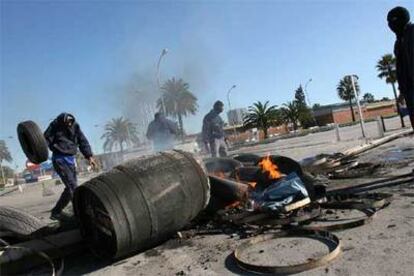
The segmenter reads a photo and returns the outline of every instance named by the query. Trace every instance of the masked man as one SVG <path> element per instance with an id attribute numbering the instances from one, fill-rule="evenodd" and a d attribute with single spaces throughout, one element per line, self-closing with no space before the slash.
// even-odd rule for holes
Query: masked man
<path id="1" fill-rule="evenodd" d="M 159 112 L 154 115 L 154 120 L 149 124 L 146 135 L 148 139 L 153 141 L 153 146 L 155 151 L 163 151 L 172 149 L 174 146 L 174 142 L 175 138 L 178 133 L 177 125 L 172 121 L 166 118 L 162 113 Z"/>
<path id="2" fill-rule="evenodd" d="M 413 128 L 414 128 L 414 25 L 410 21 L 410 15 L 407 9 L 401 7 L 397 7 L 389 11 L 387 18 L 389 27 L 396 35 L 396 40 L 394 48 L 394 53 L 396 57 L 397 77 L 400 92 L 403 96 L 405 100 L 409 117 Z"/>
<path id="3" fill-rule="evenodd" d="M 224 128 L 224 123 L 220 115 L 224 109 L 224 104 L 220 101 L 216 101 L 214 104 L 213 109 L 205 116 L 203 120 L 202 133 L 202 138 L 206 148 L 211 154 L 213 158 L 214 157 L 220 156 L 222 157 L 227 155 L 224 131 L 223 126 Z"/>
<path id="4" fill-rule="evenodd" d="M 73 115 L 66 113 L 62 113 L 53 121 L 49 125 L 44 134 L 45 138 L 52 153 L 52 160 L 55 171 L 60 177 L 65 186 L 65 188 L 54 208 L 52 209 L 50 218 L 54 220 L 58 220 L 62 218 L 62 211 L 72 200 L 74 191 L 77 186 L 77 178 L 75 162 L 75 157 L 78 148 L 79 148 L 84 157 L 88 160 L 90 165 L 94 168 L 96 166 L 90 145 L 80 128 Z"/>

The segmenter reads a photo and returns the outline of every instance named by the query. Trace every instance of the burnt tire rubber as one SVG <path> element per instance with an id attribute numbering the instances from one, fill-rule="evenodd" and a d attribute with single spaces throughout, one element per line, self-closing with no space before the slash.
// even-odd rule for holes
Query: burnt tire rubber
<path id="1" fill-rule="evenodd" d="M 242 153 L 232 156 L 232 158 L 238 161 L 243 163 L 246 166 L 252 166 L 256 164 L 260 161 L 261 157 L 258 155 L 250 153 Z"/>
<path id="2" fill-rule="evenodd" d="M 18 124 L 17 129 L 18 138 L 21 146 L 27 158 L 33 163 L 38 164 L 43 162 L 47 160 L 49 155 L 47 143 L 44 137 L 43 133 L 39 127 L 35 122 L 31 121 L 25 121 Z"/>
<path id="3" fill-rule="evenodd" d="M 239 161 L 235 160 L 231 158 L 223 157 L 210 157 L 212 158 L 207 158 L 203 160 L 203 162 L 208 173 L 217 173 L 221 172 L 223 173 L 230 174 L 234 172 L 237 168 L 243 167 L 243 164 Z"/>
<path id="4" fill-rule="evenodd" d="M 305 187 L 308 192 L 309 196 L 312 201 L 315 200 L 315 188 L 314 190 L 315 179 L 311 174 L 303 170 L 300 164 L 295 160 L 291 158 L 284 156 L 274 155 L 270 155 L 270 158 L 273 163 L 276 164 L 280 172 L 287 175 L 291 173 L 296 173 L 301 179 Z M 261 157 L 263 158 L 261 159 L 265 158 L 267 157 Z"/>
<path id="5" fill-rule="evenodd" d="M 39 219 L 21 210 L 12 207 L 0 206 L 0 232 L 7 232 L 11 233 L 15 236 L 20 237 L 27 237 L 31 235 L 40 229 L 47 225 Z"/>

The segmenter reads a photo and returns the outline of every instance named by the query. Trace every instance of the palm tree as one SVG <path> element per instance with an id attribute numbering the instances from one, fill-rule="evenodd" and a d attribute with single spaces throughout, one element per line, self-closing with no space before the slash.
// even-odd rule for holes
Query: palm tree
<path id="1" fill-rule="evenodd" d="M 198 107 L 197 103 L 197 99 L 189 90 L 189 84 L 180 79 L 177 80 L 174 78 L 171 79 L 167 80 L 161 88 L 164 92 L 162 96 L 163 101 L 159 98 L 157 102 L 157 107 L 162 111 L 162 105 L 164 102 L 165 108 L 165 112 L 167 116 L 171 116 L 178 119 L 180 131 L 181 138 L 184 139 L 183 115 L 185 117 L 190 114 L 195 115 Z"/>
<path id="2" fill-rule="evenodd" d="M 292 101 L 284 104 L 282 105 L 285 106 L 281 108 L 282 117 L 285 123 L 287 124 L 292 123 L 293 127 L 295 131 L 298 127 L 299 120 L 301 116 L 301 108 L 300 104 L 296 101 Z"/>
<path id="3" fill-rule="evenodd" d="M 122 118 L 124 117 L 118 117 L 120 118 L 115 118 L 108 122 L 105 126 L 105 133 L 100 138 L 105 140 L 103 147 L 105 152 L 110 151 L 118 144 L 122 153 L 125 145 L 124 144 L 136 143 L 139 139 L 137 135 L 137 129 L 135 125 L 127 119 Z"/>
<path id="4" fill-rule="evenodd" d="M 345 101 L 348 101 L 349 103 L 350 108 L 352 117 L 352 121 L 355 122 L 355 117 L 353 109 L 353 105 L 352 101 L 355 97 L 356 96 L 353 89 L 352 82 L 351 78 L 348 76 L 346 76 L 342 79 L 341 79 L 337 87 L 337 90 L 339 98 Z M 354 77 L 354 79 L 355 88 L 358 94 L 360 90 L 358 82 L 357 82 Z"/>
<path id="5" fill-rule="evenodd" d="M 245 128 L 257 128 L 262 130 L 264 134 L 264 139 L 268 138 L 268 128 L 272 125 L 276 125 L 279 121 L 279 113 L 276 105 L 269 106 L 269 101 L 266 101 L 263 105 L 263 103 L 259 101 L 248 107 L 248 112 L 245 116 L 243 120 L 243 124 Z"/>
<path id="6" fill-rule="evenodd" d="M 402 127 L 405 127 L 404 121 L 402 116 L 401 115 L 397 92 L 395 85 L 397 81 L 396 65 L 396 61 L 395 57 L 391 54 L 386 54 L 378 61 L 376 67 L 379 73 L 378 76 L 379 78 L 383 79 L 385 78 L 386 83 L 392 85 L 394 95 L 396 103 L 398 114 L 400 114 L 400 118 Z"/>
<path id="7" fill-rule="evenodd" d="M 365 93 L 363 96 L 363 100 L 367 102 L 367 103 L 371 103 L 375 101 L 375 98 L 373 94 L 369 93 Z"/>
<path id="8" fill-rule="evenodd" d="M 0 165 L 1 177 L 3 181 L 3 184 L 5 184 L 5 177 L 3 167 L 2 165 L 3 161 L 11 162 L 13 160 L 9 150 L 4 140 L 0 140 Z"/>

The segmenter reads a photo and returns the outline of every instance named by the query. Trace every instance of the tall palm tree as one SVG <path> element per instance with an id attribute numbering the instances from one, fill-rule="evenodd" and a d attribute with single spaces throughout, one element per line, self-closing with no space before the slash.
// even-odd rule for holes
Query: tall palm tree
<path id="1" fill-rule="evenodd" d="M 10 152 L 4 140 L 0 140 L 0 165 L 1 177 L 3 181 L 3 184 L 5 184 L 5 177 L 3 167 L 2 165 L 3 161 L 11 162 L 13 160 Z"/>
<path id="2" fill-rule="evenodd" d="M 165 112 L 167 116 L 171 116 L 178 119 L 179 126 L 182 139 L 184 138 L 183 118 L 190 114 L 195 115 L 198 107 L 197 103 L 197 99 L 189 90 L 189 84 L 180 79 L 177 80 L 174 78 L 167 80 L 161 88 L 164 92 L 162 96 L 163 102 L 160 98 L 157 102 L 157 107 L 162 111 L 162 102 L 165 106 Z"/>
<path id="3" fill-rule="evenodd" d="M 386 83 L 392 85 L 394 95 L 396 103 L 397 110 L 400 116 L 401 123 L 402 127 L 405 127 L 404 121 L 402 116 L 401 115 L 400 108 L 398 100 L 397 90 L 395 86 L 396 81 L 397 83 L 396 65 L 396 61 L 395 57 L 391 54 L 386 54 L 378 61 L 376 67 L 379 73 L 378 76 L 381 80 L 385 78 Z"/>
<path id="4" fill-rule="evenodd" d="M 298 127 L 298 125 L 301 115 L 301 108 L 300 104 L 296 101 L 292 101 L 284 104 L 281 110 L 283 121 L 287 124 L 291 123 L 295 131 Z"/>
<path id="5" fill-rule="evenodd" d="M 124 144 L 136 143 L 139 139 L 137 135 L 137 129 L 135 125 L 127 119 L 122 118 L 124 117 L 118 117 L 120 118 L 115 118 L 108 122 L 105 126 L 105 133 L 100 138 L 105 140 L 103 147 L 105 152 L 110 151 L 117 145 L 119 145 L 120 151 L 123 152 L 124 148 Z"/>
<path id="6" fill-rule="evenodd" d="M 353 102 L 352 102 L 356 97 L 356 96 L 353 89 L 352 82 L 351 78 L 349 76 L 345 76 L 344 78 L 340 80 L 339 84 L 337 86 L 337 90 L 339 98 L 345 101 L 348 101 L 349 103 L 350 108 L 352 117 L 352 121 L 355 122 L 355 117 L 353 107 Z M 360 90 L 359 85 L 356 79 L 354 77 L 354 79 L 355 88 L 357 92 L 358 94 Z"/>
<path id="7" fill-rule="evenodd" d="M 276 105 L 269 106 L 269 101 L 266 101 L 263 105 L 263 103 L 259 101 L 248 107 L 248 113 L 244 116 L 243 124 L 245 128 L 257 128 L 262 130 L 264 134 L 264 139 L 268 138 L 268 128 L 273 125 L 277 124 L 279 121 L 279 113 Z"/>

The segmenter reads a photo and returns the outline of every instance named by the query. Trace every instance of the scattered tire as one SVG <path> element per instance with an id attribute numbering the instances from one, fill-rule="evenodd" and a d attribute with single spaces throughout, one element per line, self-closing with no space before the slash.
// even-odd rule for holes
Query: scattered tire
<path id="1" fill-rule="evenodd" d="M 47 160 L 49 155 L 47 143 L 41 130 L 35 122 L 31 121 L 25 121 L 18 124 L 17 129 L 18 138 L 21 146 L 27 158 L 32 162 L 36 164 L 42 163 Z"/>
<path id="2" fill-rule="evenodd" d="M 25 236 L 29 236 L 40 229 L 46 226 L 41 220 L 23 211 L 12 207 L 0 206 L 0 232 L 10 232 L 17 236 L 23 237 Z"/>
<path id="3" fill-rule="evenodd" d="M 261 157 L 255 154 L 249 153 L 241 153 L 234 156 L 232 156 L 232 158 L 243 163 L 246 166 L 252 166 L 256 164 L 261 158 Z"/>
<path id="4" fill-rule="evenodd" d="M 303 182 L 306 189 L 307 189 L 310 199 L 313 200 L 315 199 L 315 194 L 314 185 L 316 181 L 314 177 L 309 173 L 303 170 L 301 166 L 298 162 L 291 158 L 284 156 L 274 155 L 270 155 L 270 158 L 273 163 L 277 166 L 280 172 L 287 175 L 294 172 L 295 173 L 301 178 Z M 267 157 L 263 157 L 261 159 L 265 158 Z M 258 165 L 261 160 L 260 160 L 257 165 Z"/>
<path id="5" fill-rule="evenodd" d="M 356 178 L 360 178 L 368 176 L 373 175 L 375 171 L 379 168 L 380 164 L 363 163 L 359 163 L 356 167 L 350 168 L 352 169 L 336 172 L 336 171 L 332 173 L 329 175 L 331 179 L 345 179 Z"/>
<path id="6" fill-rule="evenodd" d="M 205 166 L 208 173 L 221 173 L 230 174 L 234 172 L 234 170 L 238 168 L 243 167 L 243 164 L 240 162 L 231 158 L 217 157 L 211 157 L 213 158 L 208 158 L 203 160 L 203 162 Z"/>

